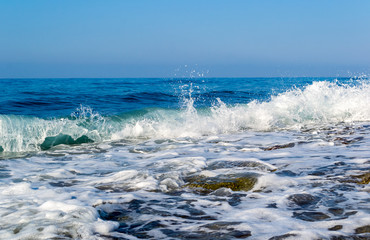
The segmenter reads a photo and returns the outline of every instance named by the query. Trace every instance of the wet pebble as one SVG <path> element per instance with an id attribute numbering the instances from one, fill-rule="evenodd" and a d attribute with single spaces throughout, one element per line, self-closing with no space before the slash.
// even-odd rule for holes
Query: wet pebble
<path id="1" fill-rule="evenodd" d="M 299 212 L 294 212 L 293 215 L 294 218 L 297 218 L 305 221 L 309 221 L 311 222 L 324 220 L 330 218 L 329 216 L 321 212 L 303 212 L 297 213 Z"/>
<path id="2" fill-rule="evenodd" d="M 351 216 L 357 214 L 357 211 L 348 211 L 350 212 L 346 212 L 345 215 L 345 216 L 349 217 L 347 216 Z"/>
<path id="3" fill-rule="evenodd" d="M 281 240 L 286 239 L 288 238 L 298 236 L 295 234 L 288 234 L 290 233 L 287 234 L 276 236 L 269 238 L 269 240 Z"/>
<path id="4" fill-rule="evenodd" d="M 341 225 L 336 225 L 330 228 L 327 229 L 331 231 L 336 231 L 341 229 L 344 227 Z"/>
<path id="5" fill-rule="evenodd" d="M 169 229 L 161 229 L 162 233 L 166 235 L 171 238 L 178 239 L 185 239 L 210 240 L 217 239 L 221 240 L 238 239 L 243 239 L 247 238 L 251 236 L 251 231 L 242 231 L 236 230 L 226 231 L 217 231 L 213 232 L 205 231 L 187 232 L 183 231 L 176 231 Z"/>
<path id="6" fill-rule="evenodd" d="M 318 198 L 310 194 L 303 193 L 301 194 L 294 194 L 289 196 L 288 199 L 289 200 L 293 203 L 301 207 L 306 207 L 306 206 L 315 204 L 318 200 Z"/>
<path id="7" fill-rule="evenodd" d="M 332 214 L 336 216 L 342 215 L 344 211 L 344 210 L 343 208 L 335 207 L 331 207 L 333 208 L 329 208 L 328 211 Z"/>
<path id="8" fill-rule="evenodd" d="M 286 148 L 293 148 L 295 145 L 295 143 L 287 143 L 289 144 L 275 145 L 270 147 L 264 148 L 265 151 L 269 151 L 274 150 Z"/>
<path id="9" fill-rule="evenodd" d="M 321 171 L 317 170 L 319 171 L 313 171 L 309 173 L 308 174 L 308 175 L 317 176 L 323 176 L 327 174 L 327 172 Z"/>
<path id="10" fill-rule="evenodd" d="M 356 234 L 369 233 L 370 233 L 370 225 L 366 225 L 355 229 Z"/>
<path id="11" fill-rule="evenodd" d="M 231 226 L 237 225 L 242 223 L 240 222 L 227 222 L 221 221 L 219 222 L 215 222 L 207 224 L 202 226 L 203 227 L 207 228 L 211 230 L 220 230 L 231 229 L 235 229 Z"/>

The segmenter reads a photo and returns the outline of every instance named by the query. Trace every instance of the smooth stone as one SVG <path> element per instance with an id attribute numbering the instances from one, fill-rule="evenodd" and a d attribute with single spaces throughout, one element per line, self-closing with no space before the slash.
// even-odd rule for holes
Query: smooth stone
<path id="1" fill-rule="evenodd" d="M 184 239 L 211 240 L 216 239 L 223 240 L 227 240 L 236 238 L 239 239 L 243 239 L 251 236 L 251 232 L 249 231 L 238 231 L 240 230 L 225 232 L 214 232 L 204 231 L 206 232 L 200 231 L 192 232 L 176 231 L 168 229 L 161 229 L 161 232 L 166 235 L 172 239 L 174 238 L 177 239 Z"/>
<path id="2" fill-rule="evenodd" d="M 360 184 L 369 184 L 370 182 L 370 172 L 366 172 L 368 173 L 361 174 L 363 175 L 355 176 L 360 179 L 358 182 Z"/>
<path id="3" fill-rule="evenodd" d="M 209 192 L 214 191 L 221 188 L 228 188 L 234 191 L 248 191 L 253 188 L 257 181 L 257 176 L 253 174 L 245 174 L 241 176 L 223 176 L 215 178 L 210 178 L 199 176 L 194 177 L 194 179 L 190 179 L 190 183 L 185 185 L 185 187 L 194 188 L 201 188 Z"/>
<path id="4" fill-rule="evenodd" d="M 334 215 L 337 216 L 342 215 L 344 211 L 344 209 L 342 208 L 336 207 L 332 207 L 334 208 L 329 208 L 328 211 Z"/>
<path id="5" fill-rule="evenodd" d="M 230 227 L 234 226 L 232 225 L 237 225 L 243 223 L 241 222 L 229 222 L 219 221 L 221 222 L 216 222 L 207 224 L 202 226 L 203 227 L 207 228 L 211 230 L 219 230 L 230 229 Z"/>
<path id="6" fill-rule="evenodd" d="M 315 171 L 311 172 L 307 175 L 318 176 L 323 176 L 327 174 L 326 172 L 320 171 Z"/>
<path id="7" fill-rule="evenodd" d="M 291 148 L 295 146 L 295 143 L 290 143 L 286 144 L 280 145 L 275 145 L 271 147 L 264 148 L 265 151 L 269 151 L 274 150 L 286 148 Z"/>
<path id="8" fill-rule="evenodd" d="M 333 236 L 329 239 L 332 240 L 368 240 L 370 239 L 369 236 L 351 236 L 335 235 L 337 236 Z"/>
<path id="9" fill-rule="evenodd" d="M 327 229 L 331 231 L 336 231 L 341 229 L 344 227 L 341 225 L 336 225 L 330 228 Z"/>
<path id="10" fill-rule="evenodd" d="M 304 194 L 294 194 L 289 196 L 288 199 L 289 200 L 299 206 L 305 206 L 313 204 L 317 201 L 317 197 L 314 196 L 310 194 L 302 193 Z"/>
<path id="11" fill-rule="evenodd" d="M 275 236 L 268 239 L 270 240 L 282 240 L 288 238 L 298 236 L 295 234 L 283 234 L 285 235 Z"/>
<path id="12" fill-rule="evenodd" d="M 311 222 L 324 220 L 330 218 L 329 216 L 321 212 L 303 212 L 299 213 L 295 212 L 293 213 L 293 217 L 306 221 L 310 221 Z"/>
<path id="13" fill-rule="evenodd" d="M 370 225 L 366 225 L 355 229 L 355 233 L 357 234 L 366 233 L 370 233 Z"/>
<path id="14" fill-rule="evenodd" d="M 347 212 L 346 211 L 345 216 L 351 216 L 357 214 L 357 211 L 349 211 L 351 212 Z"/>

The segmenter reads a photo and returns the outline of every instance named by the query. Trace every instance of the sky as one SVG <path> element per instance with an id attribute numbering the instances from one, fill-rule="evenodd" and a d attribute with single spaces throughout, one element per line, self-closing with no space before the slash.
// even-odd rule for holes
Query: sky
<path id="1" fill-rule="evenodd" d="M 181 0 L 45 0 L 0 0 L 0 78 L 65 78 L 94 77 L 98 78 L 141 77 L 189 77 L 190 72 L 203 73 L 207 77 L 278 77 L 311 76 L 356 76 L 370 73 L 370 1 L 366 0 L 278 0 Z"/>

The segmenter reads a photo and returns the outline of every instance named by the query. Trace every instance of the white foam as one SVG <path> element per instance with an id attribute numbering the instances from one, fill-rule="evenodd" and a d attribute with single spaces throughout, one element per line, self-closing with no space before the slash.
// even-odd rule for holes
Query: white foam
<path id="1" fill-rule="evenodd" d="M 94 223 L 94 230 L 96 233 L 103 234 L 107 234 L 112 231 L 118 228 L 119 227 L 119 223 L 117 222 L 106 221 L 102 221 L 100 218 L 98 221 Z"/>
<path id="2" fill-rule="evenodd" d="M 141 125 L 133 132 L 145 138 L 132 141 L 111 143 L 108 139 L 96 147 L 80 146 L 48 152 L 56 156 L 50 156 L 41 152 L 31 157 L 1 160 L 0 167 L 2 178 L 0 184 L 0 237 L 7 239 L 47 239 L 69 237 L 76 239 L 101 239 L 100 235 L 120 238 L 135 239 L 133 235 L 116 232 L 119 223 L 100 219 L 99 210 L 120 211 L 128 216 L 126 224 L 138 223 L 143 224 L 155 221 L 165 224 L 167 229 L 184 233 L 204 231 L 213 232 L 203 225 L 218 222 L 242 222 L 231 226 L 236 230 L 248 230 L 252 232 L 251 239 L 265 239 L 289 233 L 298 234 L 291 239 L 305 239 L 328 238 L 337 233 L 346 236 L 352 236 L 356 228 L 369 223 L 369 214 L 366 209 L 369 187 L 353 183 L 341 183 L 340 181 L 362 173 L 370 167 L 368 159 L 370 144 L 368 123 L 362 122 L 349 124 L 336 122 L 366 119 L 367 107 L 360 102 L 361 98 L 368 102 L 368 86 L 353 87 L 324 83 L 315 83 L 302 90 L 292 90 L 272 98 L 269 102 L 255 102 L 241 106 L 226 106 L 221 103 L 206 113 L 189 107 L 188 111 L 165 111 L 151 112 L 155 117 L 146 116 L 142 119 L 134 119 L 132 123 L 121 123 L 118 133 L 126 127 Z M 225 188 L 207 195 L 187 187 L 187 178 L 202 175 L 207 178 L 216 178 L 220 176 L 236 176 L 243 173 L 256 175 L 258 180 L 252 191 L 234 191 Z M 300 209 L 289 199 L 292 194 L 309 194 L 320 199 L 314 209 Z M 295 211 L 319 211 L 330 216 L 328 220 L 313 222 L 304 221 L 293 216 Z M 273 132 L 245 130 L 254 121 L 259 121 L 258 116 L 263 117 L 256 129 L 268 128 Z M 146 232 L 150 237 L 159 239 L 168 237 L 158 228 Z M 327 210 L 333 206 L 344 208 L 344 215 L 336 217 Z M 337 138 L 351 138 L 364 137 L 360 141 L 343 145 Z M 362 108 L 341 101 L 340 97 L 348 97 Z M 343 225 L 343 229 L 335 233 L 327 229 L 336 225 Z M 302 131 L 297 130 L 300 126 L 313 123 Z M 345 212 L 358 211 L 344 219 Z M 187 206 L 199 214 L 194 216 L 188 211 Z M 327 106 L 321 106 L 318 101 L 326 101 Z M 292 142 L 295 146 L 279 148 Z M 318 98 L 313 103 L 309 103 L 309 98 Z M 342 110 L 336 101 L 346 107 Z M 276 145 L 276 149 L 264 151 Z M 164 141 L 154 141 L 162 137 Z M 191 138 L 179 136 L 196 136 Z"/>
<path id="3" fill-rule="evenodd" d="M 262 102 L 254 101 L 244 105 L 228 106 L 220 100 L 208 110 L 197 110 L 194 106 L 194 99 L 190 96 L 183 99 L 186 109 L 178 110 L 153 109 L 144 115 L 139 117 L 117 121 L 113 121 L 108 117 L 103 117 L 86 107 L 80 107 L 79 114 L 70 119 L 64 119 L 46 120 L 37 118 L 0 115 L 0 132 L 3 137 L 0 141 L 0 145 L 8 152 L 36 151 L 40 149 L 40 144 L 48 137 L 63 134 L 69 135 L 75 139 L 84 135 L 96 142 L 109 141 L 118 141 L 124 139 L 144 139 L 197 138 L 208 135 L 208 140 L 215 140 L 217 135 L 235 133 L 246 130 L 265 131 L 280 129 L 299 129 L 303 127 L 312 126 L 316 127 L 321 124 L 332 124 L 344 122 L 370 121 L 370 84 L 364 79 L 359 85 L 346 85 L 324 81 L 315 82 L 301 89 L 293 89 L 272 97 L 269 101 Z M 106 149 L 107 145 L 100 145 L 101 149 Z"/>
<path id="4" fill-rule="evenodd" d="M 42 210 L 51 211 L 60 211 L 68 213 L 69 212 L 76 211 L 79 207 L 75 205 L 63 203 L 63 202 L 52 201 L 48 201 L 44 203 L 40 206 L 41 211 Z"/>
<path id="5" fill-rule="evenodd" d="M 28 194 L 32 192 L 32 190 L 29 183 L 24 182 L 20 182 L 22 183 L 13 184 L 9 186 L 3 190 L 2 189 L 2 194 L 7 195 L 21 195 Z"/>

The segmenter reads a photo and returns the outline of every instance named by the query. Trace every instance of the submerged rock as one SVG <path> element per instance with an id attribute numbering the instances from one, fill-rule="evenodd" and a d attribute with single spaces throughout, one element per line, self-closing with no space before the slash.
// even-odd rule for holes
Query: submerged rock
<path id="1" fill-rule="evenodd" d="M 251 236 L 251 231 L 245 231 L 233 230 L 225 232 L 221 232 L 217 231 L 216 232 L 202 231 L 176 231 L 169 229 L 161 229 L 161 232 L 167 236 L 171 239 L 190 239 L 188 240 L 194 239 L 203 240 L 220 239 L 224 240 L 233 239 L 244 239 Z"/>
<path id="2" fill-rule="evenodd" d="M 215 222 L 204 225 L 202 226 L 211 230 L 218 230 L 233 229 L 233 225 L 238 225 L 242 223 L 243 222 L 226 222 L 222 221 L 218 222 Z"/>
<path id="3" fill-rule="evenodd" d="M 370 180 L 370 172 L 368 172 L 358 175 L 354 175 L 349 178 L 340 180 L 338 181 L 342 182 L 350 183 L 365 184 L 369 184 Z"/>
<path id="4" fill-rule="evenodd" d="M 329 239 L 332 240 L 369 240 L 369 236 L 351 236 L 335 235 L 337 236 L 333 236 Z"/>
<path id="5" fill-rule="evenodd" d="M 366 225 L 355 229 L 355 233 L 358 234 L 366 233 L 370 233 L 370 225 Z"/>
<path id="6" fill-rule="evenodd" d="M 289 233 L 287 234 L 276 236 L 269 238 L 269 240 L 281 240 L 286 239 L 291 237 L 295 237 L 298 235 L 294 234 L 291 234 Z"/>
<path id="7" fill-rule="evenodd" d="M 343 227 L 343 225 L 336 225 L 330 228 L 328 228 L 328 230 L 333 231 L 341 230 Z"/>
<path id="8" fill-rule="evenodd" d="M 336 207 L 332 207 L 334 208 L 329 208 L 328 211 L 333 214 L 333 215 L 338 216 L 342 215 L 344 213 L 344 209 L 342 208 Z"/>
<path id="9" fill-rule="evenodd" d="M 0 152 L 3 152 L 4 150 L 4 149 L 1 145 L 0 147 Z"/>
<path id="10" fill-rule="evenodd" d="M 357 214 L 358 211 L 348 211 L 350 212 L 346 212 L 345 215 L 346 217 L 351 216 Z"/>
<path id="11" fill-rule="evenodd" d="M 367 173 L 360 175 L 354 177 L 361 179 L 357 182 L 360 184 L 369 184 L 370 180 L 370 172 L 367 172 Z"/>
<path id="12" fill-rule="evenodd" d="M 236 176 L 229 176 L 215 177 L 209 178 L 200 176 L 190 179 L 188 179 L 190 183 L 186 184 L 185 187 L 194 188 L 200 188 L 209 192 L 214 191 L 221 188 L 228 188 L 234 191 L 248 191 L 253 188 L 257 181 L 257 176 L 254 174 L 246 174 L 248 175 Z"/>
<path id="13" fill-rule="evenodd" d="M 227 222 L 222 221 L 218 222 L 215 222 L 204 225 L 202 227 L 206 228 L 212 231 L 216 231 L 219 232 L 221 231 L 226 232 L 222 235 L 218 236 L 219 237 L 223 237 L 224 239 L 235 238 L 246 238 L 250 236 L 251 236 L 251 231 L 245 231 L 237 230 L 235 229 L 235 225 L 238 225 L 242 223 L 243 222 Z"/>
<path id="14" fill-rule="evenodd" d="M 315 204 L 318 200 L 318 198 L 312 195 L 304 193 L 300 194 L 294 194 L 289 196 L 288 199 L 289 200 L 295 204 L 301 207 L 305 207 L 306 206 Z"/>
<path id="15" fill-rule="evenodd" d="M 274 150 L 285 148 L 291 148 L 295 146 L 295 143 L 290 143 L 286 144 L 280 145 L 275 145 L 270 147 L 264 148 L 265 151 L 269 151 Z"/>
<path id="16" fill-rule="evenodd" d="M 321 212 L 303 212 L 299 213 L 295 212 L 293 213 L 293 217 L 306 221 L 310 221 L 311 222 L 324 220 L 330 218 L 329 216 Z"/>

